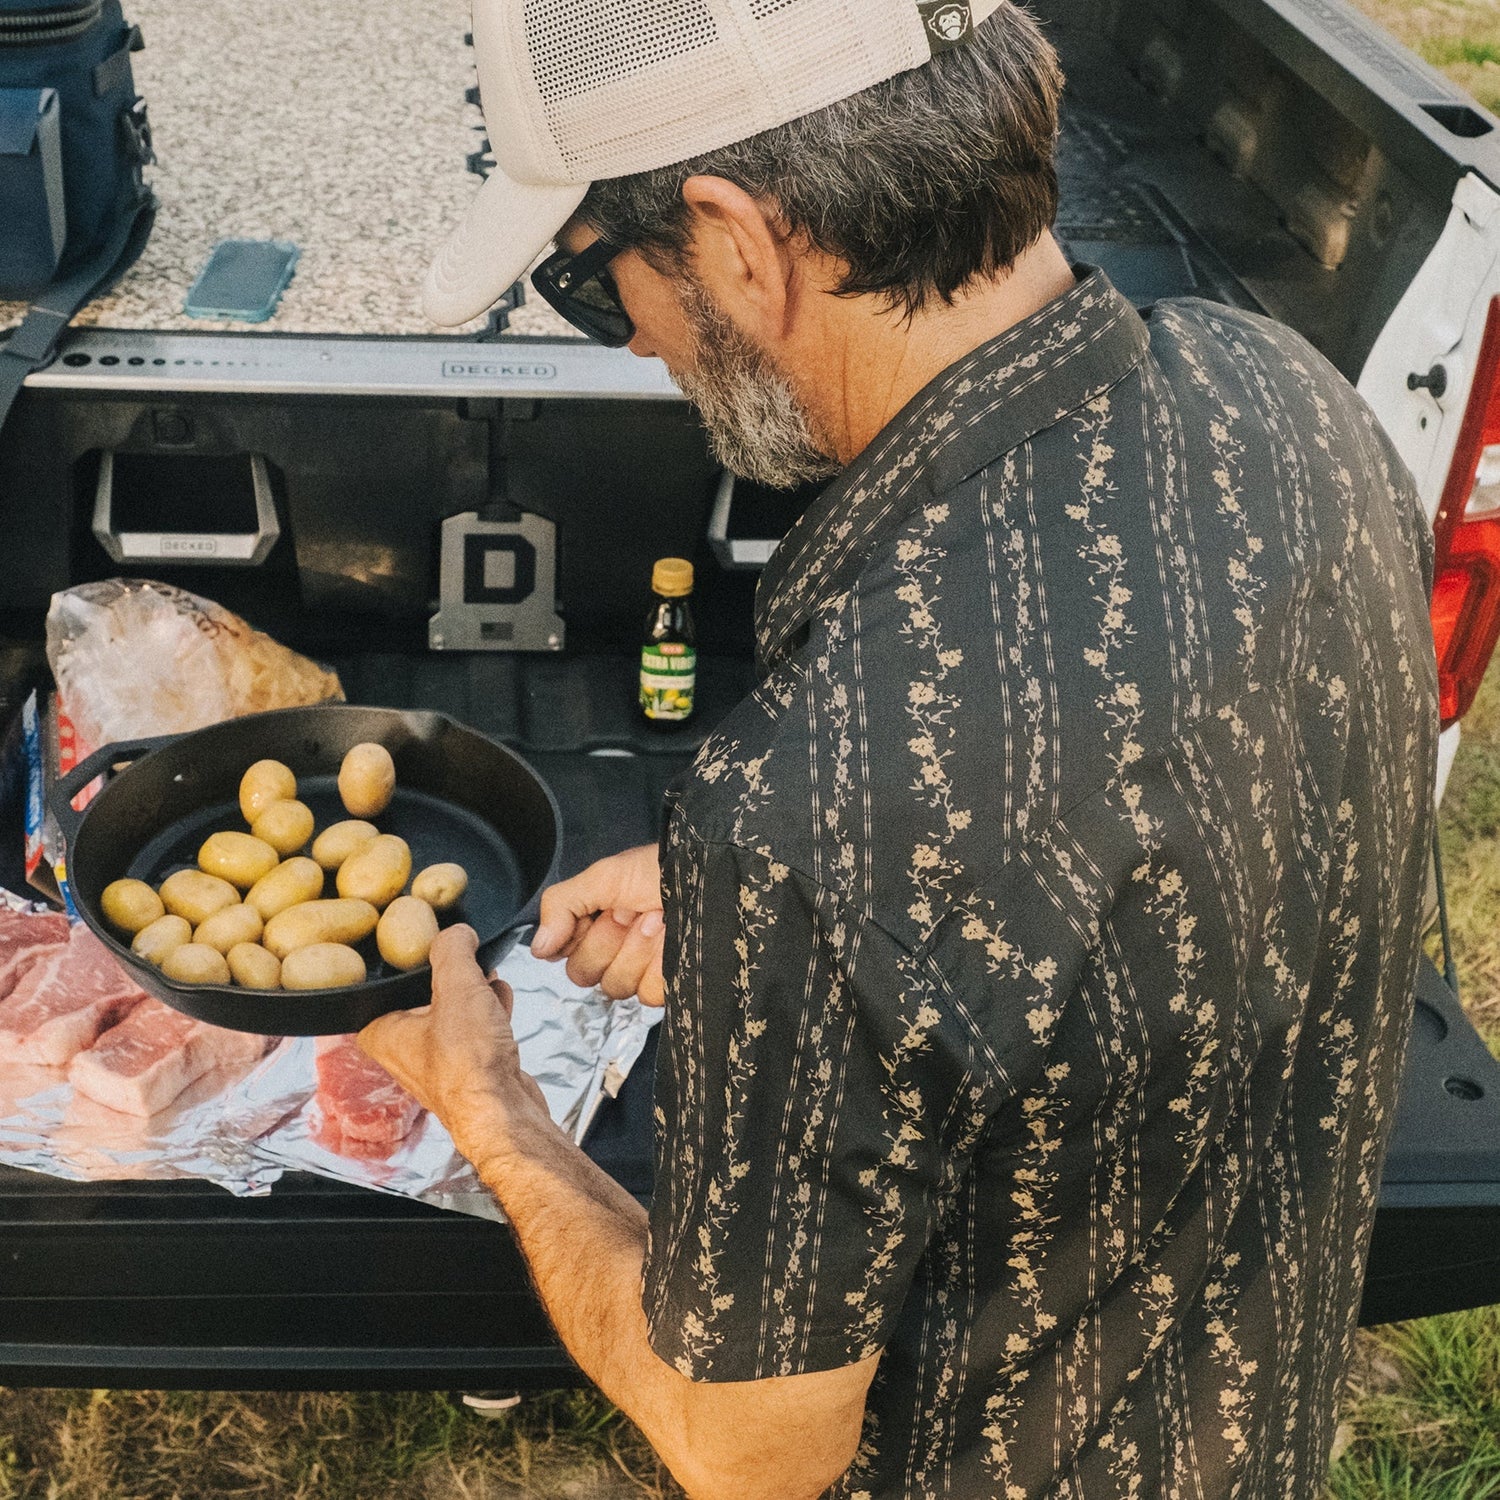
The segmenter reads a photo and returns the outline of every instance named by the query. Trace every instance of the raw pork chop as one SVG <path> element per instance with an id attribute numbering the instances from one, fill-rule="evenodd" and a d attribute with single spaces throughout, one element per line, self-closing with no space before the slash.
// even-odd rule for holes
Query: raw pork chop
<path id="1" fill-rule="evenodd" d="M 0 907 L 0 1000 L 9 995 L 25 972 L 39 956 L 69 942 L 69 920 L 61 914 L 28 915 Z"/>
<path id="2" fill-rule="evenodd" d="M 69 1078 L 78 1092 L 108 1107 L 137 1116 L 150 1116 L 171 1104 L 188 1086 L 214 1067 L 254 1063 L 265 1053 L 268 1038 L 221 1029 L 188 1017 L 149 997 L 140 1003 L 120 1024 L 105 1032 L 91 1050 L 80 1053 L 70 1067 Z"/>
<path id="3" fill-rule="evenodd" d="M 408 1135 L 422 1107 L 377 1063 L 362 1052 L 352 1036 L 318 1038 L 317 1048 L 318 1102 L 326 1118 L 347 1139 L 391 1149 Z"/>
<path id="4" fill-rule="evenodd" d="M 74 927 L 66 946 L 50 947 L 37 956 L 7 999 L 0 1001 L 0 1060 L 63 1067 L 146 997 L 97 937 L 82 923 Z M 50 923 L 51 917 L 30 919 Z"/>

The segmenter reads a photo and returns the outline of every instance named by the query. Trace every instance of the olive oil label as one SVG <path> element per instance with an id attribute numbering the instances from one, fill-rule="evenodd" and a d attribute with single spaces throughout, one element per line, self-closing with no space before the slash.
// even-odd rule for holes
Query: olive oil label
<path id="1" fill-rule="evenodd" d="M 640 675 L 640 702 L 642 711 L 648 719 L 670 722 L 687 720 L 694 711 L 697 653 L 693 647 L 678 643 L 657 643 L 642 648 Z"/>

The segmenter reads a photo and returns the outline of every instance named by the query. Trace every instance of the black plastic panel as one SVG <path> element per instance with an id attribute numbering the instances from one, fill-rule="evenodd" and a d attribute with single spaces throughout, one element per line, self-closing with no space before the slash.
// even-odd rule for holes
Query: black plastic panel
<path id="1" fill-rule="evenodd" d="M 1384 1172 L 1380 1205 L 1369 1261 L 1361 1319 L 1367 1325 L 1500 1302 L 1500 1067 L 1437 971 L 1425 960 L 1419 973 L 1413 1028 L 1400 1104 Z"/>

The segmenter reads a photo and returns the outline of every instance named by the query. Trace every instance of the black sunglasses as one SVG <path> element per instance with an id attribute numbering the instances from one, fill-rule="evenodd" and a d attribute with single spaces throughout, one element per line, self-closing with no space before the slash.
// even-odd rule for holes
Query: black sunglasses
<path id="1" fill-rule="evenodd" d="M 635 337 L 636 327 L 621 302 L 617 287 L 607 268 L 626 249 L 602 239 L 575 255 L 561 248 L 533 271 L 533 283 L 546 301 L 571 324 L 609 348 L 625 347 Z"/>

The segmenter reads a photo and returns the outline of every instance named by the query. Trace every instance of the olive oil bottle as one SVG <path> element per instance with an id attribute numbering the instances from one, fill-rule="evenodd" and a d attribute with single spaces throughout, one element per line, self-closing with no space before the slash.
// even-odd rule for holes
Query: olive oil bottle
<path id="1" fill-rule="evenodd" d="M 640 707 L 645 720 L 654 727 L 667 728 L 682 725 L 692 717 L 695 708 L 697 655 L 695 630 L 689 601 L 694 584 L 694 568 L 690 561 L 668 557 L 655 563 L 652 580 L 653 602 L 646 624 L 640 664 Z"/>

